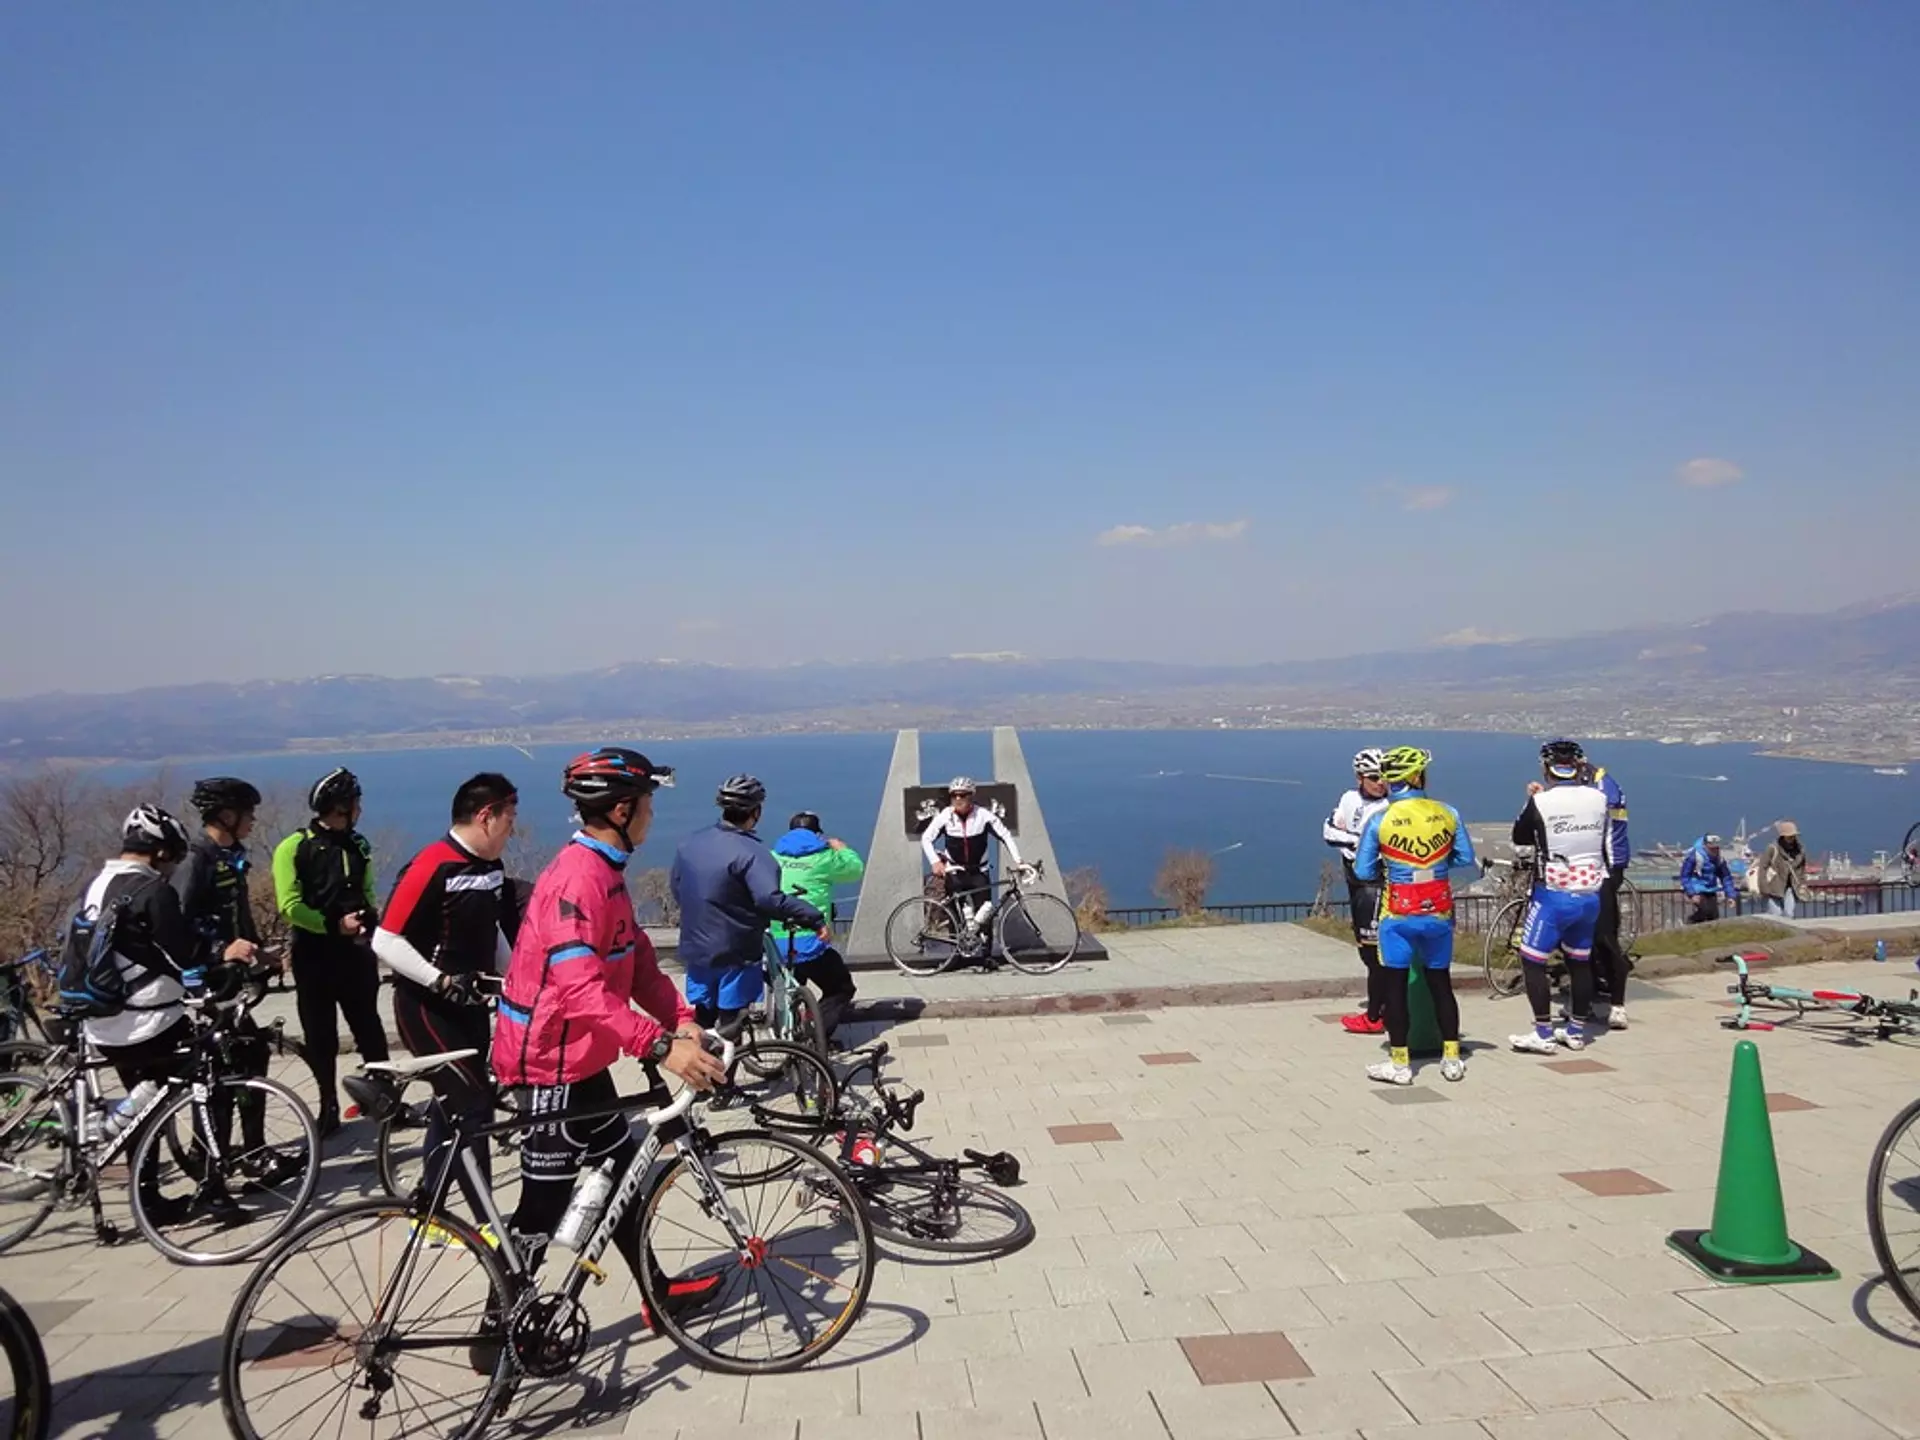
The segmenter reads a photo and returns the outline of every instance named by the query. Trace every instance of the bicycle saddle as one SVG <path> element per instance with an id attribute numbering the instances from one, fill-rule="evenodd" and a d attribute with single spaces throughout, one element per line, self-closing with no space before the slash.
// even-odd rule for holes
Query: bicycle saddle
<path id="1" fill-rule="evenodd" d="M 361 1068 L 370 1073 L 391 1075 L 404 1078 L 424 1075 L 457 1062 L 477 1056 L 480 1052 L 472 1047 L 458 1050 L 423 1056 L 417 1056 L 364 1063 Z"/>

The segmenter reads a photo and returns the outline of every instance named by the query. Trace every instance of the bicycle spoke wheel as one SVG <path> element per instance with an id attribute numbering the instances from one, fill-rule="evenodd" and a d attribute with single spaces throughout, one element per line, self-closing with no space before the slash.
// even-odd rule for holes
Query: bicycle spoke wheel
<path id="1" fill-rule="evenodd" d="M 817 1000 L 810 986 L 796 982 L 790 1005 L 790 1023 L 792 1034 L 786 1038 L 824 1058 L 829 1054 L 828 1038 Z"/>
<path id="2" fill-rule="evenodd" d="M 849 1331 L 865 1306 L 875 1270 L 873 1234 L 860 1198 L 840 1171 L 820 1153 L 777 1135 L 715 1135 L 713 1152 L 697 1159 L 682 1151 L 663 1173 L 642 1209 L 643 1237 L 662 1274 L 647 1273 L 642 1287 L 651 1312 L 671 1341 L 701 1367 L 737 1374 L 768 1374 L 796 1369 L 827 1353 Z M 713 1294 L 698 1308 L 676 1314 L 657 1292 L 664 1282 L 703 1280 L 713 1276 Z M 774 1174 L 777 1178 L 751 1186 L 728 1182 L 730 1177 L 748 1173 Z M 725 1221 L 730 1212 L 737 1235 Z"/>
<path id="3" fill-rule="evenodd" d="M 1920 1101 L 1915 1101 L 1894 1117 L 1878 1143 L 1869 1172 L 1867 1204 L 1870 1239 L 1888 1285 L 1916 1319 L 1920 1321 Z"/>
<path id="4" fill-rule="evenodd" d="M 949 902 L 921 897 L 912 897 L 897 906 L 887 919 L 884 937 L 887 951 L 894 964 L 906 974 L 921 977 L 936 975 L 948 967 L 957 956 L 958 916 Z"/>
<path id="5" fill-rule="evenodd" d="M 13 1296 L 0 1289 L 0 1348 L 11 1376 L 11 1390 L 0 1396 L 0 1436 L 7 1440 L 44 1440 L 50 1429 L 52 1386 L 46 1357 L 37 1332 L 29 1316 Z"/>
<path id="6" fill-rule="evenodd" d="M 1488 991 L 1495 997 L 1510 997 L 1522 988 L 1524 980 L 1519 944 L 1528 902 L 1523 898 L 1509 902 L 1496 913 L 1486 932 L 1483 955 L 1483 967 Z"/>
<path id="7" fill-rule="evenodd" d="M 478 1435 L 491 1420 L 513 1374 L 512 1360 L 501 1339 L 512 1296 L 511 1282 L 498 1256 L 465 1221 L 444 1213 L 430 1222 L 431 1243 L 411 1244 L 417 1222 L 404 1207 L 376 1199 L 350 1203 L 312 1217 L 269 1254 L 237 1297 L 222 1337 L 220 1396 L 232 1433 L 246 1440 L 350 1434 L 370 1440 L 431 1435 L 461 1440 Z"/>
<path id="8" fill-rule="evenodd" d="M 1619 931 L 1618 942 L 1622 955 L 1631 955 L 1639 934 L 1640 908 L 1640 893 L 1631 878 L 1623 878 L 1618 897 Z"/>
<path id="9" fill-rule="evenodd" d="M 1056 972 L 1072 959 L 1078 948 L 1080 933 L 1076 913 L 1059 898 L 1043 893 L 1021 895 L 1001 910 L 996 922 L 996 938 L 1003 957 L 1024 973 L 1040 975 Z"/>
<path id="10" fill-rule="evenodd" d="M 876 1170 L 851 1176 L 863 1197 L 877 1238 L 914 1250 L 967 1254 L 1010 1253 L 1026 1245 L 1035 1235 L 1032 1219 L 1018 1202 L 999 1191 L 973 1182 L 930 1174 L 889 1173 L 884 1165 Z"/>
<path id="11" fill-rule="evenodd" d="M 30 1236 L 54 1208 L 71 1165 L 70 1120 L 62 1099 L 37 1077 L 15 1074 L 0 1076 L 0 1252 L 8 1249 Z"/>
<path id="12" fill-rule="evenodd" d="M 151 1245 L 178 1264 L 201 1265 L 237 1262 L 258 1255 L 294 1225 L 311 1199 L 319 1175 L 320 1145 L 315 1121 L 293 1092 L 270 1078 L 248 1077 L 221 1080 L 207 1106 L 215 1124 L 221 1126 L 221 1161 L 211 1165 L 190 1092 L 181 1092 L 144 1126 L 129 1155 L 134 1222 Z M 258 1136 L 248 1134 L 254 1123 L 243 1119 L 243 1108 L 257 1099 Z"/>
<path id="13" fill-rule="evenodd" d="M 804 1047 L 780 1042 L 762 1041 L 737 1051 L 722 1086 L 702 1110 L 702 1126 L 715 1134 L 729 1134 L 750 1129 L 772 1131 L 810 1144 L 821 1139 L 838 1121 L 839 1091 L 833 1070 L 818 1054 Z M 744 1177 L 749 1184 L 764 1177 Z"/>

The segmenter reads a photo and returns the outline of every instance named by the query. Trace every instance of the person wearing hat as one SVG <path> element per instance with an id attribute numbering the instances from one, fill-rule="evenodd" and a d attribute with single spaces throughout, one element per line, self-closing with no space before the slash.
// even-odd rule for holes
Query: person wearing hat
<path id="1" fill-rule="evenodd" d="M 381 910 L 372 869 L 371 845 L 355 827 L 362 809 L 360 784 L 352 772 L 341 767 L 320 778 L 308 793 L 314 819 L 279 842 L 272 859 L 277 906 L 290 925 L 292 970 L 307 1059 L 319 1089 L 318 1125 L 322 1137 L 338 1132 L 341 1121 L 336 1081 L 339 1046 L 338 1016 L 344 1015 L 363 1062 L 389 1059 L 387 1037 L 377 1009 L 379 974 L 370 942 Z"/>
<path id="2" fill-rule="evenodd" d="M 1720 899 L 1723 894 L 1731 908 L 1737 903 L 1738 892 L 1729 867 L 1721 853 L 1721 836 L 1707 833 L 1694 843 L 1683 860 L 1679 877 L 1682 891 L 1690 898 L 1692 908 L 1686 918 L 1685 924 L 1709 923 L 1720 919 Z"/>
<path id="3" fill-rule="evenodd" d="M 1774 826 L 1776 838 L 1756 863 L 1758 871 L 1758 889 L 1769 915 L 1786 919 L 1794 918 L 1798 904 L 1807 900 L 1810 894 L 1806 879 L 1806 858 L 1796 822 L 1782 819 Z"/>

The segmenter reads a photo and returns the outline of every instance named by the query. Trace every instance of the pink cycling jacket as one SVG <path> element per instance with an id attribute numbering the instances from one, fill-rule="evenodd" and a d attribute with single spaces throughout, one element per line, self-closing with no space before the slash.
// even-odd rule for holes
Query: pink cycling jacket
<path id="1" fill-rule="evenodd" d="M 539 875 L 518 932 L 497 1013 L 490 1063 L 497 1078 L 506 1085 L 575 1083 L 609 1069 L 622 1053 L 642 1056 L 660 1035 L 692 1020 L 694 1014 L 659 967 L 651 941 L 638 925 L 618 851 L 578 834 Z"/>

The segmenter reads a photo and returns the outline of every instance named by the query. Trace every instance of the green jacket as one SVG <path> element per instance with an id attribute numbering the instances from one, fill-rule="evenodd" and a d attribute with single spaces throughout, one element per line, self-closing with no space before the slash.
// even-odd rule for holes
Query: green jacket
<path id="1" fill-rule="evenodd" d="M 831 848 L 821 836 L 811 830 L 795 829 L 780 838 L 771 848 L 781 870 L 781 888 L 788 893 L 797 893 L 824 915 L 830 915 L 835 886 L 859 881 L 865 871 L 862 857 L 850 847 Z M 784 955 L 790 943 L 794 961 L 805 961 L 828 947 L 814 932 L 775 923 L 772 933 Z"/>
<path id="2" fill-rule="evenodd" d="M 340 935 L 340 923 L 347 915 L 360 914 L 370 934 L 380 908 L 373 871 L 371 844 L 355 829 L 331 830 L 315 822 L 285 837 L 275 849 L 272 868 L 278 909 L 296 931 L 322 935 Z"/>

